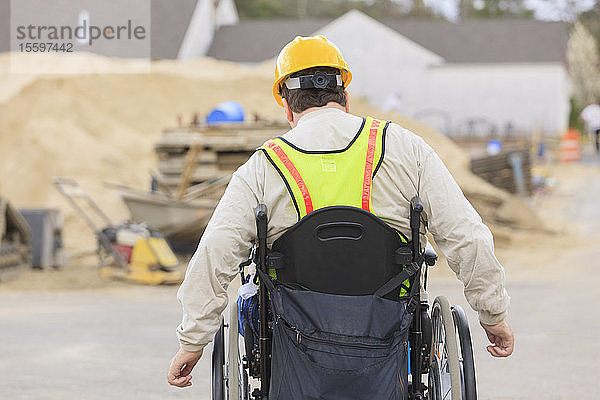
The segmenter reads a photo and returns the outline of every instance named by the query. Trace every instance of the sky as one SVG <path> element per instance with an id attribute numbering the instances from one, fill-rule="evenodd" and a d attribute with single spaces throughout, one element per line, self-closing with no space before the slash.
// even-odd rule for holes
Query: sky
<path id="1" fill-rule="evenodd" d="M 535 14 L 536 18 L 544 20 L 554 20 L 569 19 L 578 12 L 585 11 L 593 7 L 595 0 L 525 0 L 526 5 L 535 10 Z M 460 0 L 425 0 L 425 3 L 439 11 L 450 19 L 456 19 L 457 15 L 457 5 Z"/>
<path id="2" fill-rule="evenodd" d="M 547 0 L 526 0 L 526 3 L 529 7 L 534 9 L 536 13 L 536 17 L 540 19 L 555 20 L 570 18 L 579 13 L 588 10 L 594 6 L 595 2 L 594 0 L 574 0 L 570 1 L 566 0 L 555 0 L 551 1 Z"/>

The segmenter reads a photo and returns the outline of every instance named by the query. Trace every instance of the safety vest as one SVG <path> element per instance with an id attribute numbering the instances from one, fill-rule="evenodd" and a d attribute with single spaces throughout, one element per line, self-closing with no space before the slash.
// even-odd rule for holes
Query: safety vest
<path id="1" fill-rule="evenodd" d="M 383 160 L 384 155 L 385 135 L 389 122 L 368 117 L 363 119 L 363 123 L 359 131 L 346 147 L 340 150 L 318 151 L 301 149 L 281 137 L 269 140 L 259 148 L 282 178 L 294 204 L 299 220 L 313 211 L 330 206 L 352 206 L 373 213 L 371 204 L 372 182 Z M 407 294 L 408 280 L 401 289 L 401 295 Z M 400 233 L 401 241 L 406 242 L 406 238 Z"/>
<path id="2" fill-rule="evenodd" d="M 371 202 L 372 181 L 383 159 L 384 133 L 390 123 L 368 117 L 363 120 L 361 129 L 344 149 L 329 151 L 312 151 L 300 149 L 281 137 L 269 140 L 260 148 L 283 179 L 298 215 L 299 220 L 311 212 L 327 206 L 342 205 L 360 208 L 372 213 Z"/>

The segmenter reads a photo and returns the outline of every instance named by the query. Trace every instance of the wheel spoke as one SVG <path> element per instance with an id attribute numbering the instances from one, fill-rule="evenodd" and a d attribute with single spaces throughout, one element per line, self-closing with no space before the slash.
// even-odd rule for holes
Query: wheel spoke
<path id="1" fill-rule="evenodd" d="M 451 392 L 451 386 L 445 393 L 443 397 L 443 399 L 446 399 Z"/>

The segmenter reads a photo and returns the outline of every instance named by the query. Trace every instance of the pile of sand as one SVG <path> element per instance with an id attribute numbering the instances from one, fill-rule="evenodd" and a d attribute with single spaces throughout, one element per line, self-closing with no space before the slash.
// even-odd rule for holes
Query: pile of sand
<path id="1" fill-rule="evenodd" d="M 162 128 L 174 125 L 179 114 L 187 119 L 194 113 L 203 116 L 218 103 L 232 99 L 238 101 L 249 114 L 255 113 L 268 118 L 281 118 L 282 111 L 271 98 L 271 69 L 264 65 L 253 68 L 209 59 L 199 59 L 186 62 L 166 61 L 152 62 L 152 73 L 136 73 L 141 61 L 115 60 L 99 56 L 79 53 L 75 57 L 82 72 L 96 71 L 92 74 L 66 75 L 9 75 L 10 54 L 0 55 L 0 124 L 0 189 L 17 207 L 58 207 L 65 217 L 65 241 L 68 250 L 81 250 L 94 247 L 93 234 L 52 186 L 53 176 L 75 177 L 115 222 L 127 218 L 127 212 L 116 193 L 102 185 L 105 180 L 143 189 L 149 186 L 150 173 L 155 167 L 153 144 L 160 136 Z M 376 110 L 359 99 L 352 99 L 352 112 L 393 120 L 421 135 L 439 154 L 474 205 L 488 223 L 493 223 L 495 232 L 503 234 L 495 211 L 512 197 L 471 174 L 468 167 L 468 157 L 451 141 L 431 128 L 404 117 Z M 64 56 L 46 55 L 45 64 L 59 66 L 65 63 Z M 523 218 L 514 215 L 501 221 L 505 225 Z M 520 226 L 536 225 L 529 215 L 525 221 L 518 221 Z"/>

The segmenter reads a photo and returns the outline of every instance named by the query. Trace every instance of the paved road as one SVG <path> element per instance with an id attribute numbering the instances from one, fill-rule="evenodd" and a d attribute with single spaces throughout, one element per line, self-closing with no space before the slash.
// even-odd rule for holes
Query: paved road
<path id="1" fill-rule="evenodd" d="M 155 288 L 134 287 L 130 289 L 39 293 L 3 293 L 0 299 L 0 399 L 143 399 L 206 398 L 168 388 L 164 378 L 166 365 L 177 347 L 174 330 L 180 317 L 174 288 Z M 198 394 L 204 385 L 200 385 L 192 390 Z"/>
<path id="2" fill-rule="evenodd" d="M 520 274 L 515 270 L 527 266 L 509 263 L 505 264 L 509 278 L 507 288 L 511 296 L 512 305 L 510 323 L 515 332 L 516 342 L 515 353 L 509 359 L 493 359 L 484 349 L 487 342 L 482 329 L 478 325 L 475 313 L 468 308 L 461 294 L 461 287 L 448 280 L 432 281 L 431 292 L 443 293 L 468 311 L 474 344 L 480 399 L 598 399 L 595 382 L 599 366 L 600 344 L 597 339 L 600 328 L 598 309 L 600 305 L 600 279 L 598 271 L 600 267 L 600 243 L 596 249 L 580 250 L 578 256 L 570 260 L 566 257 L 557 257 L 557 265 L 547 268 L 539 268 L 536 274 Z"/>
<path id="3" fill-rule="evenodd" d="M 152 288 L 132 286 L 104 290 L 36 292 L 0 290 L 0 399 L 90 399 L 208 399 L 210 395 L 210 361 L 207 355 L 196 368 L 193 387 L 183 390 L 167 387 L 164 377 L 169 360 L 177 347 L 173 331 L 181 315 L 173 287 Z M 498 360 L 486 355 L 484 333 L 477 325 L 475 314 L 467 308 L 457 280 L 440 265 L 431 273 L 430 290 L 432 297 L 441 292 L 466 308 L 471 319 L 481 399 L 597 399 L 596 383 L 600 352 L 599 332 L 600 282 L 600 172 L 585 180 L 570 198 L 578 199 L 579 208 L 565 201 L 563 209 L 577 224 L 585 239 L 571 240 L 561 237 L 550 237 L 540 241 L 532 241 L 525 235 L 527 251 L 500 250 L 499 255 L 507 270 L 508 288 L 512 298 L 511 322 L 516 333 L 516 352 L 510 359 Z"/>

